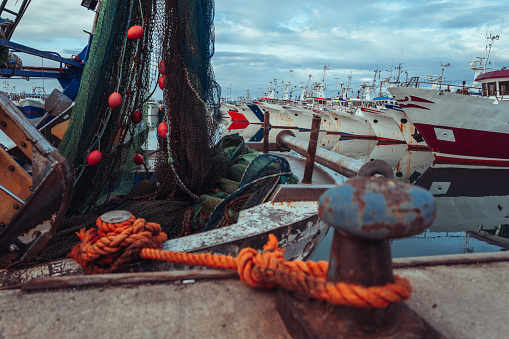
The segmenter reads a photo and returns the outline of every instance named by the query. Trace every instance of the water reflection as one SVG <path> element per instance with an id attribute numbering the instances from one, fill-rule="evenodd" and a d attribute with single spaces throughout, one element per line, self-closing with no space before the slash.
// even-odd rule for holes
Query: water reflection
<path id="1" fill-rule="evenodd" d="M 426 188 L 435 196 L 437 204 L 437 214 L 436 219 L 427 232 L 411 238 L 394 240 L 391 242 L 393 257 L 403 257 L 497 251 L 509 249 L 509 227 L 503 225 L 509 225 L 509 168 L 500 168 L 434 163 L 432 152 L 425 150 L 410 150 L 403 144 L 370 144 L 365 140 L 350 140 L 343 143 L 341 139 L 333 149 L 339 153 L 364 161 L 375 159 L 384 159 L 395 169 L 395 179 Z M 313 260 L 328 260 L 332 235 L 331 230 L 314 255 Z M 363 150 L 369 150 L 369 153 L 361 154 Z"/>

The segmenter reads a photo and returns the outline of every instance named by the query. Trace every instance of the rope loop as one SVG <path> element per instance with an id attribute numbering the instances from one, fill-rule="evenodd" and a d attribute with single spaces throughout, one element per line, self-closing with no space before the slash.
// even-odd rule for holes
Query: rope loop
<path id="1" fill-rule="evenodd" d="M 167 235 L 161 231 L 161 226 L 156 223 L 147 222 L 143 219 L 136 219 L 132 214 L 129 219 L 120 223 L 109 223 L 105 222 L 99 217 L 96 222 L 97 229 L 92 228 L 87 231 L 83 228 L 77 233 L 81 240 L 72 250 L 68 257 L 72 258 L 82 265 L 85 269 L 87 273 L 101 273 L 120 272 L 135 258 L 139 256 L 139 252 L 144 248 L 158 248 L 162 242 L 167 240 Z"/>

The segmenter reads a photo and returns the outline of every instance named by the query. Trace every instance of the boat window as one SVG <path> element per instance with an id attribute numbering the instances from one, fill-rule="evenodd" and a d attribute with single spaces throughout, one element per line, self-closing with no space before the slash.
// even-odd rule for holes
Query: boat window
<path id="1" fill-rule="evenodd" d="M 509 81 L 504 81 L 499 83 L 500 95 L 503 97 L 509 97 Z"/>
<path id="2" fill-rule="evenodd" d="M 486 84 L 488 85 L 488 96 L 492 96 L 496 95 L 496 83 L 494 82 Z"/>

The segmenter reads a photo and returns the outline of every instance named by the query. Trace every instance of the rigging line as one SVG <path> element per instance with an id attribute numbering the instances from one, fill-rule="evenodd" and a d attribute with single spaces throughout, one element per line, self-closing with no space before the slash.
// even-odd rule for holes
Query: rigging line
<path id="1" fill-rule="evenodd" d="M 141 0 L 139 0 L 140 10 L 140 14 L 142 22 L 142 27 L 144 27 L 144 18 L 143 13 Z"/>
<path id="2" fill-rule="evenodd" d="M 117 81 L 116 92 L 120 91 L 119 90 L 122 78 L 122 70 L 124 62 L 126 46 L 127 42 L 127 31 L 128 31 L 131 20 L 133 7 L 133 0 L 130 1 L 130 6 L 128 19 L 127 23 L 128 23 L 126 28 L 125 33 L 123 40 L 123 45 L 121 54 L 121 58 L 119 60 L 119 68 L 117 76 Z"/>

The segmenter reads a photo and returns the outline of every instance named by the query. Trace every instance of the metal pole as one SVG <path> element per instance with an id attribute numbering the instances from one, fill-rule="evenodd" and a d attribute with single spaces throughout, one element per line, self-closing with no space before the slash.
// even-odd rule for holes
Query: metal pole
<path id="1" fill-rule="evenodd" d="M 392 180 L 394 177 L 394 173 L 392 167 L 386 162 L 382 160 L 376 160 L 365 163 L 319 147 L 317 147 L 315 157 L 316 162 L 346 177 L 381 175 Z M 309 147 L 309 143 L 302 140 L 297 139 L 292 131 L 288 130 L 283 130 L 277 135 L 276 142 L 278 146 L 281 150 L 292 150 L 307 158 L 307 151 Z"/>
<path id="2" fill-rule="evenodd" d="M 311 184 L 316 152 L 317 148 L 317 142 L 321 120 L 320 116 L 313 115 L 312 125 L 311 128 L 310 139 L 307 150 L 305 167 L 304 174 L 302 181 L 302 183 L 307 184 Z"/>
<path id="3" fill-rule="evenodd" d="M 264 114 L 264 123 L 263 142 L 263 153 L 265 153 L 265 154 L 269 152 L 269 140 L 270 118 L 270 113 L 267 111 L 265 111 Z"/>

